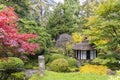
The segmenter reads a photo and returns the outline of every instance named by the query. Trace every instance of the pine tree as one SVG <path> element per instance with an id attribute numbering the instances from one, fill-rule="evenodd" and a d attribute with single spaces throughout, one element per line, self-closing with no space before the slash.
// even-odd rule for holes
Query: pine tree
<path id="1" fill-rule="evenodd" d="M 67 33 L 71 34 L 75 29 L 76 28 L 78 27 L 79 19 L 79 11 L 80 9 L 79 0 L 65 0 L 64 3 L 59 3 L 55 9 L 54 9 L 53 13 L 49 16 L 48 20 L 48 24 L 47 27 L 48 31 L 52 36 L 52 37 L 56 39 L 58 36 L 59 35 L 63 33 Z"/>

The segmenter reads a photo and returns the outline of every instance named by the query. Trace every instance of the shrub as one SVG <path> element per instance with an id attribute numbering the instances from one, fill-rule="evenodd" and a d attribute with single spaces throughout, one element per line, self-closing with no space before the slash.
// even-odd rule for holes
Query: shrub
<path id="1" fill-rule="evenodd" d="M 58 53 L 63 54 L 65 54 L 66 53 L 64 49 L 60 48 L 57 48 L 58 52 Z"/>
<path id="2" fill-rule="evenodd" d="M 52 61 L 53 61 L 60 58 L 64 58 L 66 56 L 59 54 L 49 53 L 51 54 L 46 54 L 45 57 L 45 61 L 46 67 L 49 71 L 50 68 L 49 68 Z"/>
<path id="3" fill-rule="evenodd" d="M 25 80 L 25 72 L 15 72 L 17 73 L 12 73 L 11 76 L 13 79 L 11 80 L 15 79 L 13 80 Z"/>
<path id="4" fill-rule="evenodd" d="M 45 64 L 49 63 L 51 55 L 49 54 L 45 54 Z"/>
<path id="5" fill-rule="evenodd" d="M 114 53 L 112 54 L 102 54 L 97 57 L 99 58 L 94 59 L 92 62 L 93 64 L 102 65 L 100 64 L 104 65 L 113 70 L 119 70 L 120 68 L 119 62 L 118 62 L 120 59 L 120 54 L 118 53 L 119 54 Z"/>
<path id="6" fill-rule="evenodd" d="M 26 63 L 25 61 L 25 66 L 23 66 L 27 69 L 33 69 L 34 66 L 38 66 L 38 56 L 34 55 L 36 56 L 29 57 L 29 59 Z"/>
<path id="7" fill-rule="evenodd" d="M 64 58 L 64 55 L 58 54 L 52 54 L 50 57 L 50 62 L 51 62 L 56 59 L 63 58 Z"/>
<path id="8" fill-rule="evenodd" d="M 69 67 L 72 67 L 70 68 L 78 66 L 77 65 L 77 60 L 71 57 L 67 57 L 61 54 L 56 54 L 50 53 L 52 54 L 46 54 L 45 57 L 45 62 L 47 67 L 50 67 L 51 62 L 57 59 L 63 58 L 68 61 Z"/>
<path id="9" fill-rule="evenodd" d="M 82 66 L 80 69 L 80 72 L 83 73 L 89 73 L 102 74 L 104 75 L 107 74 L 107 67 L 106 66 L 96 65 L 84 65 L 86 66 Z"/>
<path id="10" fill-rule="evenodd" d="M 18 58 L 12 57 L 7 57 L 9 58 L 4 58 L 0 59 L 0 69 L 12 69 L 23 68 L 24 64 L 22 60 Z"/>
<path id="11" fill-rule="evenodd" d="M 57 52 L 58 54 L 58 49 L 55 47 L 51 47 L 50 49 L 49 47 L 49 52 L 52 53 L 56 54 Z"/>
<path id="12" fill-rule="evenodd" d="M 29 63 L 26 63 L 24 67 L 24 68 L 28 69 L 32 69 L 33 67 L 33 65 Z"/>
<path id="13" fill-rule="evenodd" d="M 71 67 L 73 68 L 69 67 L 68 70 L 70 72 L 74 72 L 79 71 L 79 68 L 75 67 Z"/>
<path id="14" fill-rule="evenodd" d="M 67 60 L 60 58 L 62 59 L 57 59 L 53 61 L 50 65 L 50 69 L 53 71 L 60 72 L 66 72 L 68 69 L 68 65 L 69 67 L 68 62 L 69 61 L 65 61 Z"/>
<path id="15" fill-rule="evenodd" d="M 38 70 L 40 68 L 35 66 L 33 68 L 34 70 Z"/>
<path id="16" fill-rule="evenodd" d="M 77 60 L 71 57 L 67 57 L 66 60 L 68 61 L 69 67 L 76 67 L 77 65 Z"/>

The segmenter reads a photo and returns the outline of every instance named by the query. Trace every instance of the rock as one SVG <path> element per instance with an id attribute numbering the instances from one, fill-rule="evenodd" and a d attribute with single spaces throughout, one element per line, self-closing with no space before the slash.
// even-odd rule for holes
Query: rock
<path id="1" fill-rule="evenodd" d="M 108 69 L 107 72 L 108 75 L 115 75 L 116 73 L 117 72 L 110 70 L 112 69 Z"/>
<path id="2" fill-rule="evenodd" d="M 57 40 L 55 46 L 59 48 L 62 48 L 65 49 L 63 48 L 67 46 L 65 44 L 68 42 L 72 42 L 72 36 L 64 33 L 65 34 L 61 34 Z"/>
<path id="3" fill-rule="evenodd" d="M 37 73 L 39 70 L 25 70 L 26 78 L 28 78 L 32 76 L 32 75 Z"/>

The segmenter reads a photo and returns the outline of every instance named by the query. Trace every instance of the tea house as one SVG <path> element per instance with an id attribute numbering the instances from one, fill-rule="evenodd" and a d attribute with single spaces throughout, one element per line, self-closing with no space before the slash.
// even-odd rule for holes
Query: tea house
<path id="1" fill-rule="evenodd" d="M 81 60 L 89 60 L 93 59 L 97 57 L 97 50 L 95 49 L 94 48 L 91 44 L 88 43 L 88 41 L 83 40 L 85 41 L 79 43 L 74 46 L 73 45 L 74 56 L 76 59 Z"/>

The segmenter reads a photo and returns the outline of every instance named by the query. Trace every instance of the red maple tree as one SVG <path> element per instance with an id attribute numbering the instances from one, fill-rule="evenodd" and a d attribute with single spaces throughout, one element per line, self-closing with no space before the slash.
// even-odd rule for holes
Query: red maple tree
<path id="1" fill-rule="evenodd" d="M 38 49 L 38 47 L 39 49 L 38 44 L 34 44 L 29 42 L 28 40 L 32 38 L 36 38 L 38 36 L 34 34 L 28 34 L 24 33 L 22 34 L 18 33 L 17 25 L 18 17 L 16 13 L 15 13 L 13 8 L 11 7 L 5 7 L 5 8 L 6 9 L 0 10 L 0 53 L 5 53 L 10 52 L 14 54 L 17 54 L 23 52 L 27 52 L 31 54 L 34 54 L 34 50 Z"/>

